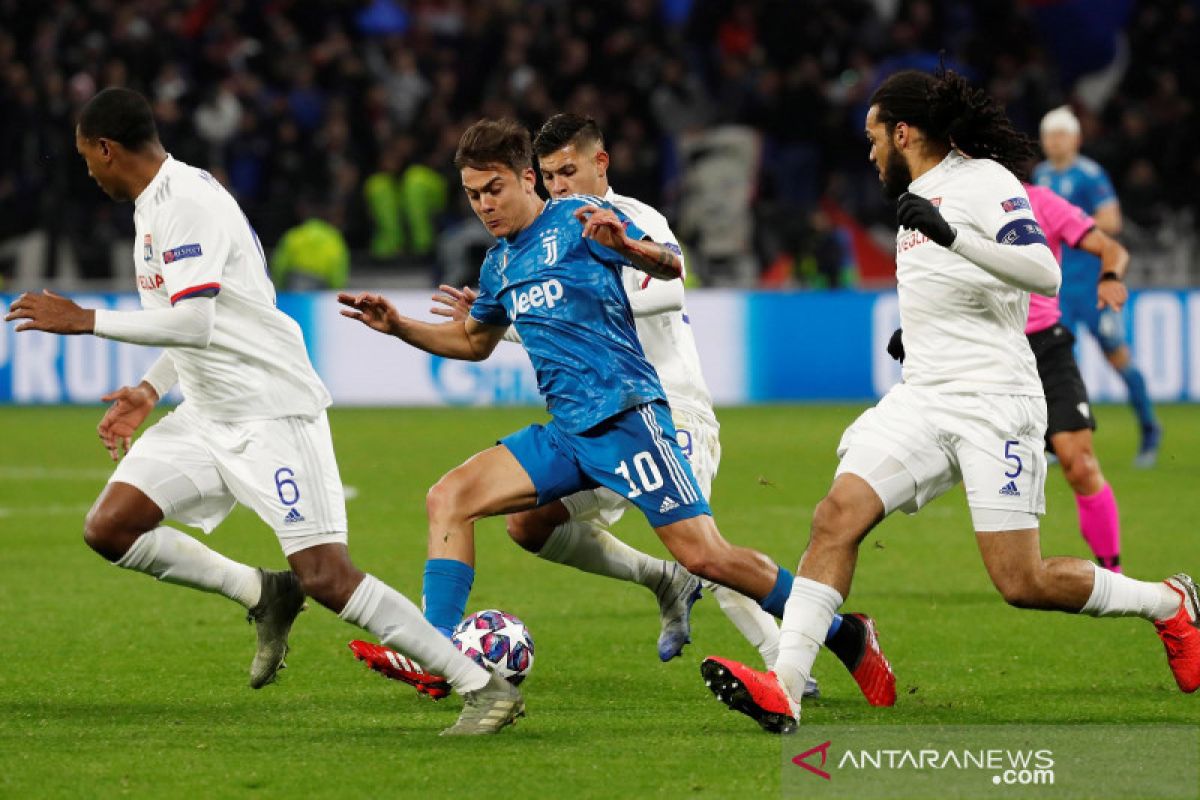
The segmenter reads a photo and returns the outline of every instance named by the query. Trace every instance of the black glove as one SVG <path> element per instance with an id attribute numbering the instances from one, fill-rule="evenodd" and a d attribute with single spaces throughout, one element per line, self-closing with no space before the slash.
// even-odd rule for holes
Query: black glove
<path id="1" fill-rule="evenodd" d="M 931 240 L 943 247 L 949 248 L 957 236 L 957 231 L 948 224 L 929 200 L 909 192 L 905 192 L 899 198 L 897 210 L 897 219 L 901 226 L 919 231 Z"/>
<path id="2" fill-rule="evenodd" d="M 902 338 L 902 328 L 897 328 L 891 336 L 886 348 L 889 355 L 902 364 L 905 358 L 905 353 Z"/>

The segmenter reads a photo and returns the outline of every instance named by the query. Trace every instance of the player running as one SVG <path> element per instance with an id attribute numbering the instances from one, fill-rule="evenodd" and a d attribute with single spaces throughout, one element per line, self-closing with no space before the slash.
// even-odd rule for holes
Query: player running
<path id="1" fill-rule="evenodd" d="M 786 605 L 776 669 L 766 674 L 726 659 L 706 658 L 701 672 L 715 696 L 772 732 L 794 732 L 799 721 L 801 692 L 828 624 L 850 589 L 859 545 L 874 526 L 897 508 L 912 513 L 963 481 L 984 565 L 1003 598 L 1013 606 L 1101 616 L 1138 616 L 1154 622 L 1178 686 L 1187 693 L 1200 688 L 1200 631 L 1196 627 L 1198 592 L 1191 578 L 1180 573 L 1160 583 L 1139 582 L 1079 559 L 1041 556 L 1037 520 L 1044 508 L 1046 405 L 1033 354 L 1024 333 L 1030 292 L 1054 296 L 1061 276 L 1020 183 L 1009 170 L 1031 156 L 1032 144 L 1015 131 L 999 106 L 956 74 L 907 71 L 889 77 L 872 96 L 865 123 L 872 159 L 888 196 L 898 197 L 897 286 L 905 340 L 904 380 L 846 430 L 838 449 L 841 460 L 832 488 L 815 510 L 810 538 Z"/>
<path id="2" fill-rule="evenodd" d="M 171 158 L 160 143 L 150 106 L 140 93 L 113 87 L 97 94 L 80 113 L 75 144 L 97 184 L 115 201 L 134 201 L 136 277 L 143 311 L 90 310 L 50 292 L 19 296 L 5 320 L 26 320 L 15 329 L 80 334 L 167 348 L 138 386 L 122 388 L 102 398 L 113 403 L 99 423 L 99 436 L 118 466 L 86 518 L 84 539 L 96 552 L 121 567 L 203 591 L 219 593 L 244 606 L 257 628 L 258 648 L 250 669 L 250 686 L 256 689 L 274 681 L 287 653 L 289 632 L 307 594 L 343 618 L 440 671 L 465 698 L 459 721 L 443 734 L 493 734 L 525 712 L 520 692 L 463 655 L 422 617 L 420 610 L 400 593 L 359 569 L 349 560 L 343 492 L 326 415 L 331 398 L 310 364 L 298 325 L 277 309 L 260 242 L 236 202 L 210 174 Z M 238 503 L 244 504 L 275 530 L 292 571 L 266 571 L 232 561 L 162 521 L 168 518 L 211 532 Z M 131 447 L 131 438 L 159 401 L 178 381 L 185 399 L 177 409 L 146 430 Z"/>
<path id="3" fill-rule="evenodd" d="M 678 248 L 651 241 L 635 222 L 598 196 L 569 196 L 544 202 L 537 195 L 529 134 L 515 122 L 483 120 L 463 135 L 455 161 L 473 209 L 498 240 L 483 263 L 480 290 L 467 318 L 437 325 L 404 318 L 381 295 L 341 295 L 346 315 L 429 352 L 446 357 L 480 360 L 490 355 L 510 326 L 516 327 L 533 363 L 553 421 L 518 431 L 444 476 L 429 492 L 429 554 L 423 587 L 427 618 L 447 636 L 463 615 L 474 576 L 474 521 L 484 517 L 523 511 L 603 486 L 638 506 L 680 564 L 694 575 L 736 589 L 778 617 L 792 574 L 753 550 L 732 546 L 719 535 L 702 489 L 680 447 L 664 391 L 637 338 L 630 303 L 621 281 L 627 264 L 656 279 L 677 280 L 683 272 Z"/>
<path id="4" fill-rule="evenodd" d="M 1130 403 L 1139 422 L 1141 439 L 1136 466 L 1153 467 L 1156 463 L 1161 434 L 1141 370 L 1133 363 L 1125 335 L 1125 323 L 1120 311 L 1098 297 L 1097 275 L 1104 282 L 1106 273 L 1093 253 L 1070 250 L 1063 253 L 1060 304 L 1063 327 L 1072 332 L 1081 323 L 1098 342 L 1106 358 L 1125 383 Z M 1048 159 L 1035 168 L 1032 182 L 1049 188 L 1093 217 L 1097 230 L 1115 237 L 1122 229 L 1119 203 L 1110 180 L 1102 166 L 1079 153 L 1081 141 L 1079 121 L 1066 105 L 1048 112 L 1040 123 L 1041 142 Z"/>
<path id="5" fill-rule="evenodd" d="M 1047 449 L 1058 457 L 1062 473 L 1075 494 L 1081 533 L 1101 566 L 1120 573 L 1120 523 L 1115 495 L 1101 472 L 1091 436 L 1096 425 L 1073 352 L 1074 336 L 1060 321 L 1058 298 L 1031 294 L 1026 334 L 1036 361 L 1048 408 L 1048 425 L 1045 436 Z M 1117 242 L 1097 229 L 1087 214 L 1046 187 L 1024 183 L 1032 210 L 1057 261 L 1061 258 L 1063 244 L 1098 255 L 1105 276 L 1098 289 L 1099 302 L 1119 311 L 1128 296 L 1122 280 L 1129 258 L 1127 251 Z M 903 344 L 898 331 L 888 352 L 903 362 Z"/>
<path id="6" fill-rule="evenodd" d="M 541 557 L 588 572 L 644 585 L 656 594 L 660 607 L 661 630 L 657 650 L 662 661 L 677 657 L 690 639 L 689 610 L 700 593 L 700 581 L 674 562 L 659 559 L 630 547 L 608 531 L 633 503 L 605 487 L 583 491 L 506 518 L 508 533 L 518 544 Z M 719 428 L 704 378 L 684 302 L 683 281 L 656 279 L 626 264 L 621 275 L 642 348 L 663 383 L 680 445 L 707 500 L 720 462 Z M 681 249 L 664 216 L 646 204 L 615 193 L 607 181 L 608 157 L 601 132 L 593 119 L 568 113 L 549 118 L 532 142 L 545 185 L 555 199 L 583 193 L 604 198 L 656 242 L 666 245 L 683 260 Z M 872 705 L 892 705 L 895 695 L 895 679 L 877 644 L 870 619 L 836 615 L 826 643 L 852 673 Z M 778 649 L 778 626 L 773 617 L 744 595 L 708 581 L 724 613 L 759 651 L 768 670 L 773 665 Z M 377 645 L 357 641 L 350 644 L 356 655 L 382 674 L 422 687 L 407 674 L 406 664 Z M 434 313 L 464 321 L 478 293 L 442 285 Z M 819 696 L 815 681 L 810 678 L 804 696 Z M 509 328 L 503 338 L 520 343 L 516 330 Z"/>

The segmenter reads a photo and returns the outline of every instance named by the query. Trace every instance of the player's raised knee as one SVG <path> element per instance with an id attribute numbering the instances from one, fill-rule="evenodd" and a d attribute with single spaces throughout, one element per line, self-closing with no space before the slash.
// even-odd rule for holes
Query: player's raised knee
<path id="1" fill-rule="evenodd" d="M 549 532 L 544 530 L 544 526 L 539 524 L 533 515 L 526 513 L 518 513 L 505 516 L 506 531 L 512 540 L 526 550 L 536 553 L 540 551 L 545 542 Z"/>
<path id="2" fill-rule="evenodd" d="M 1083 448 L 1070 452 L 1064 451 L 1060 457 L 1060 461 L 1064 476 L 1068 482 L 1076 491 L 1090 494 L 1097 490 L 1092 486 L 1101 481 L 1098 462 L 1090 448 Z"/>
<path id="3" fill-rule="evenodd" d="M 116 561 L 126 552 L 131 541 L 130 537 L 122 535 L 125 527 L 119 513 L 106 504 L 95 504 L 89 511 L 84 522 L 83 538 L 86 544 L 96 552 L 111 561 Z"/>
<path id="4" fill-rule="evenodd" d="M 305 594 L 324 606 L 338 613 L 342 610 L 364 575 L 347 559 L 329 558 L 304 560 L 292 559 L 291 564 Z"/>
<path id="5" fill-rule="evenodd" d="M 812 536 L 814 540 L 819 538 L 823 540 L 848 539 L 855 539 L 855 534 L 851 509 L 846 503 L 832 493 L 821 500 L 814 509 L 812 525 Z"/>
<path id="6" fill-rule="evenodd" d="M 1021 575 L 1008 580 L 997 582 L 997 587 L 1006 603 L 1015 608 L 1022 609 L 1036 609 L 1045 607 L 1043 594 L 1037 581 L 1033 576 Z"/>
<path id="7" fill-rule="evenodd" d="M 430 519 L 439 518 L 454 514 L 461 508 L 464 498 L 462 483 L 452 471 L 437 481 L 428 491 L 426 497 L 426 508 Z"/>
<path id="8" fill-rule="evenodd" d="M 723 561 L 719 554 L 711 547 L 698 544 L 687 548 L 675 554 L 678 562 L 685 570 L 702 579 L 724 584 L 721 566 Z"/>

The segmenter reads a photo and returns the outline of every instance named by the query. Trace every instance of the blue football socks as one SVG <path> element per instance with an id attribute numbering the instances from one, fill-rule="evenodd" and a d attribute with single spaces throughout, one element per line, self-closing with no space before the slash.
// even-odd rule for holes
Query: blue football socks
<path id="1" fill-rule="evenodd" d="M 793 573 L 779 565 L 776 581 L 768 595 L 759 601 L 760 607 L 777 618 L 782 618 L 785 605 L 791 593 L 793 582 Z"/>
<path id="2" fill-rule="evenodd" d="M 475 570 L 466 563 L 452 559 L 428 559 L 424 572 L 423 595 L 424 614 L 427 621 L 449 638 L 454 629 L 463 618 L 473 582 Z"/>

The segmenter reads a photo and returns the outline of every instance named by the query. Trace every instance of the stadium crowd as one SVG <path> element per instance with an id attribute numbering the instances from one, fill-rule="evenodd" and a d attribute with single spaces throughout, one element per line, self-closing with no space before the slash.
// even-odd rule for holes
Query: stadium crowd
<path id="1" fill-rule="evenodd" d="M 0 241 L 40 228 L 72 248 L 85 278 L 111 275 L 110 245 L 132 235 L 129 210 L 106 202 L 74 154 L 73 121 L 78 109 L 101 87 L 123 84 L 144 91 L 154 105 L 163 140 L 175 157 L 207 168 L 236 194 L 269 251 L 305 221 L 327 221 L 292 239 L 300 253 L 321 247 L 355 253 L 354 264 L 455 278 L 488 243 L 466 206 L 450 161 L 462 129 L 481 116 L 515 116 L 533 129 L 557 110 L 593 115 L 607 134 L 613 186 L 664 210 L 682 236 L 701 277 L 716 282 L 775 285 L 838 285 L 851 273 L 845 218 L 867 226 L 894 221 L 866 157 L 862 126 L 865 98 L 885 75 L 903 67 L 935 68 L 940 60 L 976 79 L 1004 101 L 1017 125 L 1033 134 L 1044 110 L 1071 101 L 1084 124 L 1085 150 L 1110 169 L 1129 219 L 1152 227 L 1170 212 L 1197 206 L 1200 160 L 1193 146 L 1200 124 L 1192 98 L 1200 97 L 1200 4 L 1196 0 L 972 2 L 919 0 L 602 0 L 595 2 L 488 0 L 261 0 L 47 0 L 41 3 L 0 0 Z"/>

